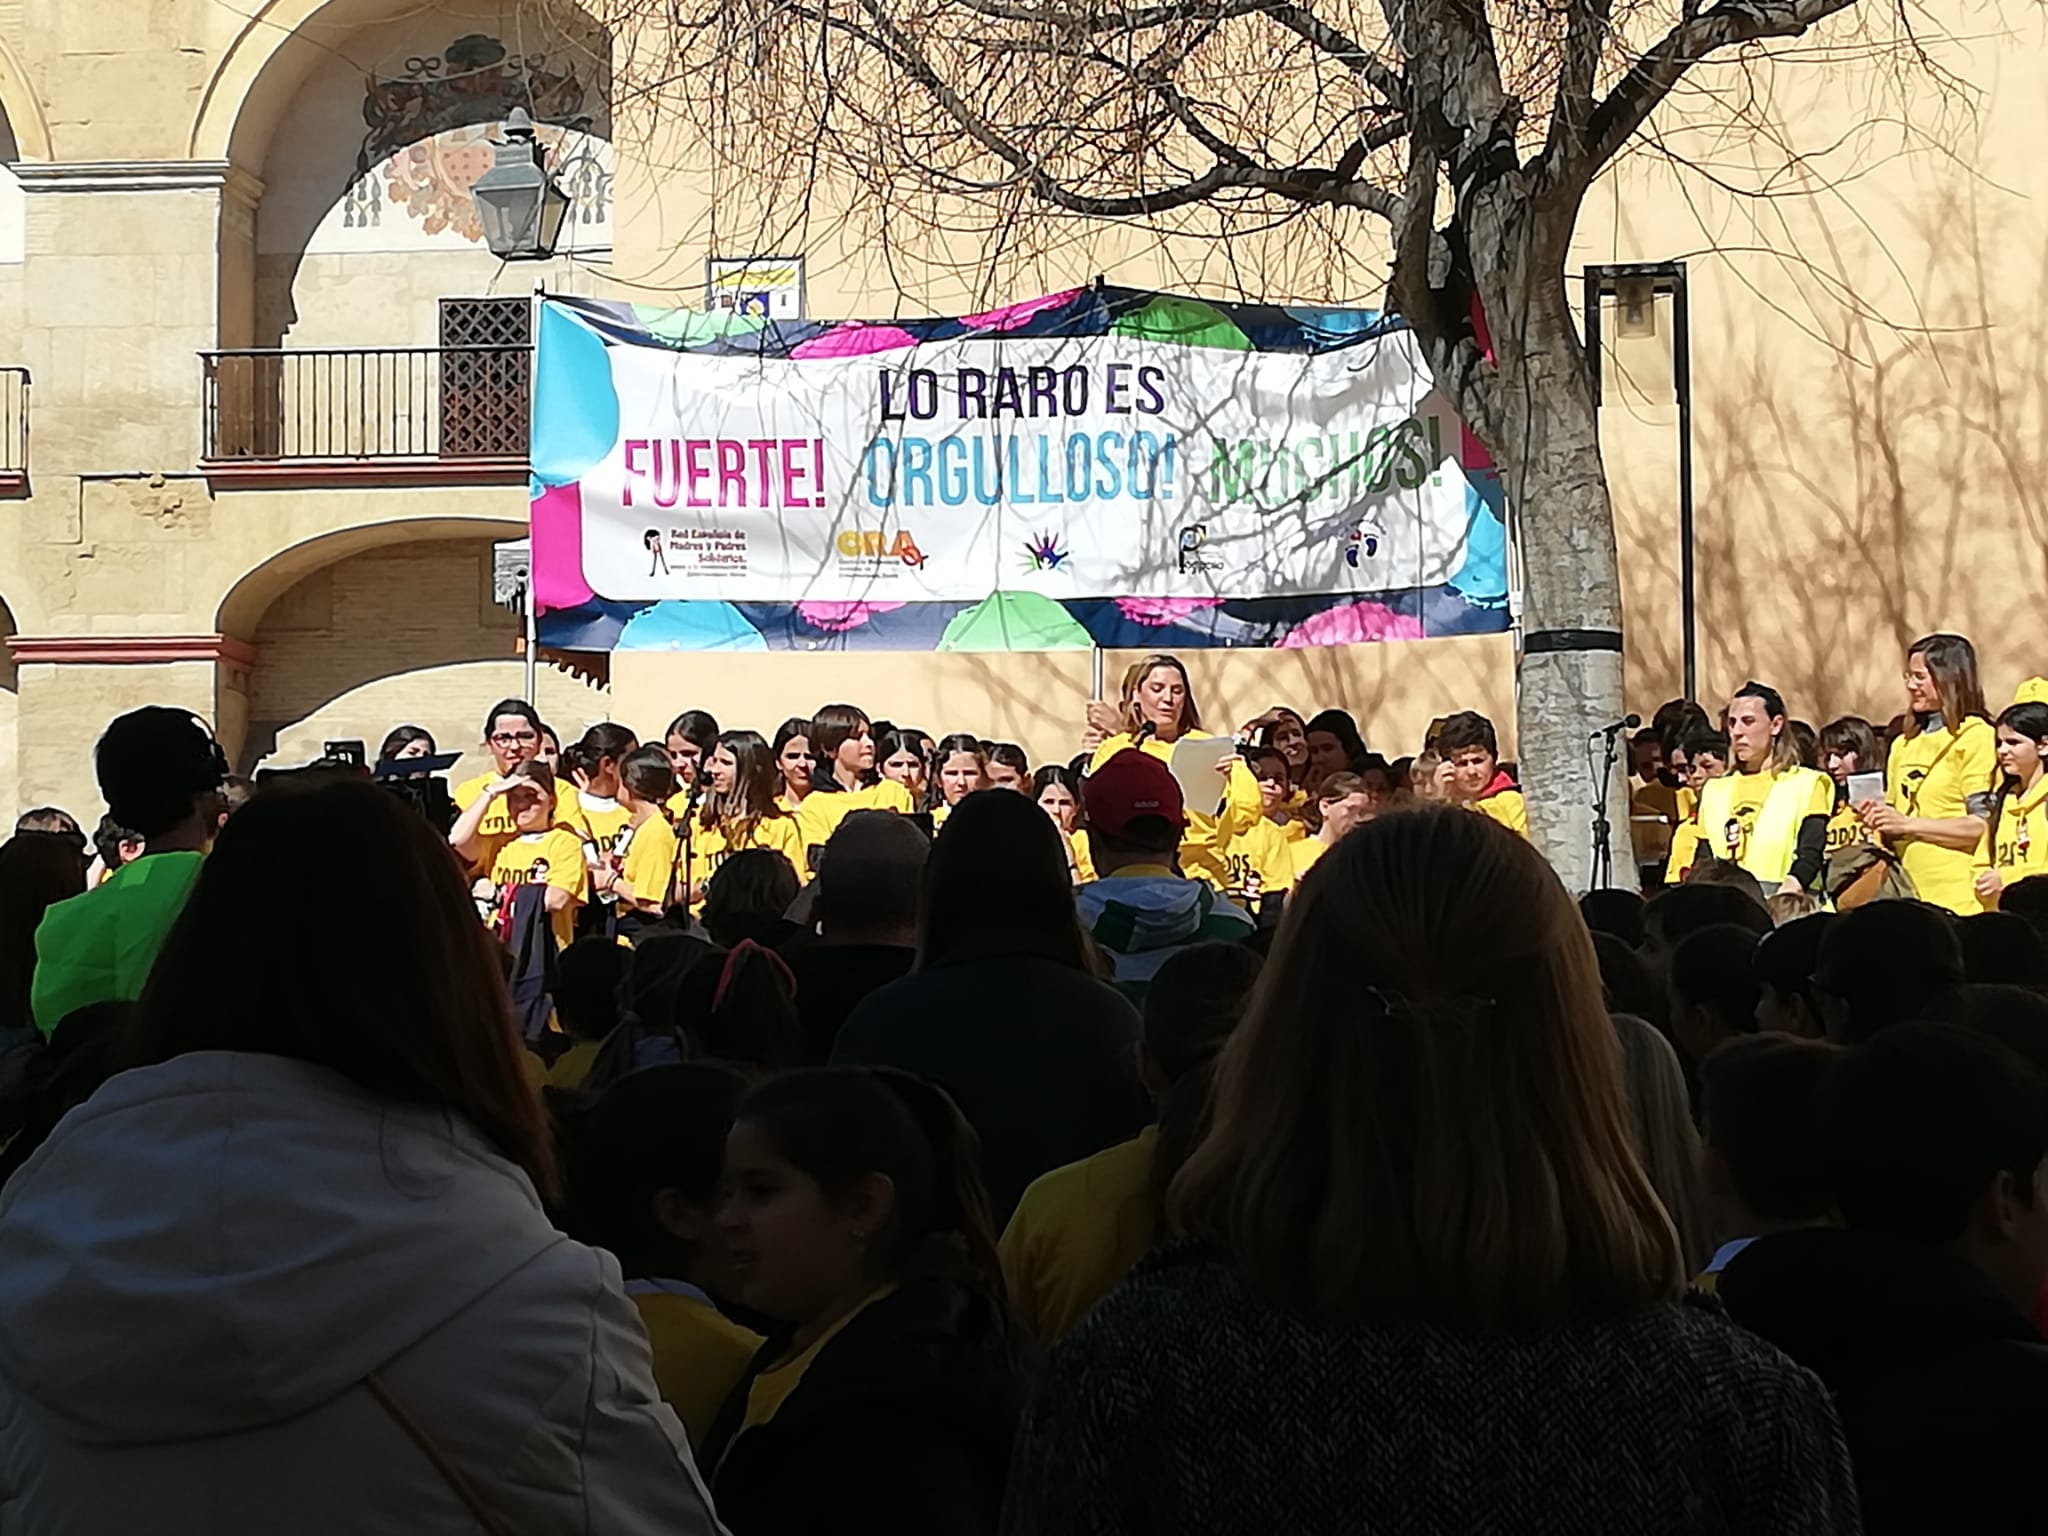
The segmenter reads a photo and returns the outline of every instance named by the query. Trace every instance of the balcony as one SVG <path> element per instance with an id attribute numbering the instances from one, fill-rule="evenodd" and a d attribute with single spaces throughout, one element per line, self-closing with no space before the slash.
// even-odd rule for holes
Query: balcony
<path id="1" fill-rule="evenodd" d="M 217 484 L 286 488 L 349 485 L 481 485 L 523 483 L 527 475 L 532 348 L 525 345 L 441 346 L 227 350 L 200 354 L 204 370 L 202 470 Z"/>
<path id="2" fill-rule="evenodd" d="M 0 367 L 0 498 L 18 498 L 28 495 L 29 404 L 31 376 L 27 368 L 19 366 Z"/>

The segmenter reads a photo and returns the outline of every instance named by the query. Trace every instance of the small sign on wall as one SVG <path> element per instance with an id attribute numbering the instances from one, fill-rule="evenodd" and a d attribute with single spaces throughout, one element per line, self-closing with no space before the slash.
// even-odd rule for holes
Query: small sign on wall
<path id="1" fill-rule="evenodd" d="M 804 316 L 803 277 L 805 259 L 801 256 L 764 256 L 744 258 L 709 258 L 706 264 L 706 308 L 710 311 L 723 311 L 770 320 L 801 320 Z"/>

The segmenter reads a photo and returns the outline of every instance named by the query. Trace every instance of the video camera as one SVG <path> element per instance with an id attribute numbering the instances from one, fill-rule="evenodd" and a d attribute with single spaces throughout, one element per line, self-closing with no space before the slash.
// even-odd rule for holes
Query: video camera
<path id="1" fill-rule="evenodd" d="M 381 761 L 372 766 L 368 761 L 366 743 L 358 738 L 323 742 L 322 755 L 311 763 L 292 768 L 259 770 L 255 776 L 258 789 L 320 775 L 343 774 L 366 777 L 403 800 L 443 837 L 451 830 L 458 816 L 444 775 L 460 760 L 461 752 Z"/>

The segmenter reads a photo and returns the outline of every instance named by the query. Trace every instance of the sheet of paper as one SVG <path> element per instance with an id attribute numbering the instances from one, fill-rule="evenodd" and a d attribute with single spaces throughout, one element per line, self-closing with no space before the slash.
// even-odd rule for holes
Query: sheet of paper
<path id="1" fill-rule="evenodd" d="M 1169 761 L 1170 769 L 1181 788 L 1186 810 L 1206 815 L 1214 813 L 1220 805 L 1226 784 L 1216 768 L 1221 761 L 1238 753 L 1238 745 L 1233 737 L 1219 736 L 1199 739 L 1184 739 L 1174 744 Z"/>
<path id="2" fill-rule="evenodd" d="M 1848 804 L 1856 805 L 1869 801 L 1885 801 L 1885 777 L 1883 771 L 1870 771 L 1851 774 L 1847 781 Z"/>

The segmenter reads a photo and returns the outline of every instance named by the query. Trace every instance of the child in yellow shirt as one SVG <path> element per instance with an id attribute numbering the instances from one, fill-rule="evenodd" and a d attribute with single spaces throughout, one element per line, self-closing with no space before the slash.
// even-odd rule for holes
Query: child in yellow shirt
<path id="1" fill-rule="evenodd" d="M 1080 827 L 1081 793 L 1079 780 L 1066 765 L 1054 763 L 1041 766 L 1031 778 L 1031 791 L 1036 802 L 1056 824 L 1067 847 L 1069 872 L 1075 885 L 1091 883 L 1098 877 L 1092 861 L 1088 832 Z"/>
<path id="2" fill-rule="evenodd" d="M 578 1123 L 565 1223 L 573 1236 L 616 1256 L 647 1333 L 657 1389 L 683 1422 L 694 1447 L 701 1447 L 724 1400 L 743 1378 L 764 1341 L 722 1314 L 716 1298 L 732 1294 L 735 1278 L 715 1220 L 725 1141 L 745 1080 L 733 1069 L 712 1062 L 645 1067 L 612 1084 Z"/>
<path id="3" fill-rule="evenodd" d="M 487 847 L 481 828 L 491 809 L 501 807 L 512 823 L 515 834 L 496 849 L 488 872 L 473 889 L 485 916 L 503 935 L 518 888 L 524 885 L 546 885 L 545 903 L 558 945 L 565 948 L 572 941 L 576 908 L 583 903 L 589 882 L 581 837 L 556 823 L 556 784 L 552 771 L 536 760 L 520 764 L 510 775 L 493 781 L 461 814 L 450 834 L 451 846 L 475 867 Z"/>
<path id="4" fill-rule="evenodd" d="M 1992 866 L 1976 876 L 1975 893 L 1988 905 L 1995 906 L 2004 887 L 2019 880 L 2048 873 L 2048 704 L 2024 701 L 2007 709 L 1997 720 L 1997 761 L 2005 777 L 1992 811 Z"/>
<path id="5" fill-rule="evenodd" d="M 666 911 L 677 864 L 679 844 L 664 807 L 674 793 L 674 774 L 668 753 L 650 745 L 629 753 L 620 766 L 619 802 L 628 815 L 627 823 L 613 839 L 597 883 L 616 897 L 622 915 L 658 918 Z"/>
<path id="6" fill-rule="evenodd" d="M 1529 834 L 1525 799 L 1514 779 L 1500 767 L 1496 731 L 1490 720 L 1474 711 L 1461 711 L 1448 717 L 1434 739 L 1434 747 L 1451 766 L 1451 783 L 1454 800 L 1496 821 L 1526 839 Z"/>
<path id="7" fill-rule="evenodd" d="M 492 770 L 471 777 L 455 787 L 451 797 L 459 813 L 466 812 L 483 797 L 491 784 L 511 774 L 521 763 L 532 760 L 539 753 L 544 728 L 534 707 L 521 699 L 506 699 L 491 708 L 483 728 L 483 742 L 492 759 Z M 514 828 L 508 811 L 500 801 L 489 804 L 479 825 L 478 852 L 472 857 L 472 869 L 488 874 L 498 848 L 513 836 Z"/>
<path id="8" fill-rule="evenodd" d="M 803 831 L 798 818 L 782 810 L 776 799 L 782 780 L 768 743 L 755 731 L 739 730 L 721 733 L 705 766 L 709 792 L 694 822 L 688 826 L 683 856 L 687 865 L 685 879 L 692 910 L 700 910 L 707 885 L 719 866 L 733 853 L 754 848 L 777 851 L 787 858 L 801 881 L 810 878 Z"/>

